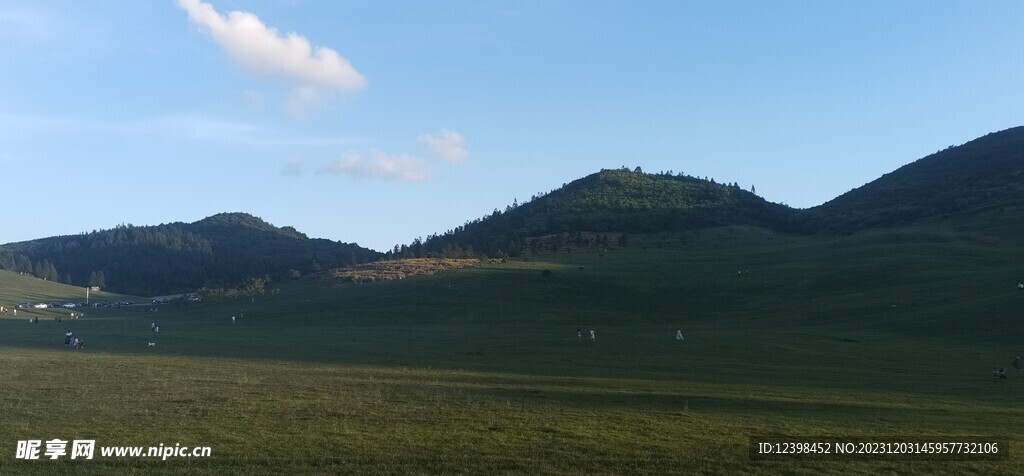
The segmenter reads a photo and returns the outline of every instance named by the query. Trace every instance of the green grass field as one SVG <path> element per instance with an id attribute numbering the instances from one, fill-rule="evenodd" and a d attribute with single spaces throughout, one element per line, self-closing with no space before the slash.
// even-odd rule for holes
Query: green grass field
<path id="1" fill-rule="evenodd" d="M 178 304 L 87 311 L 86 318 L 58 325 L 45 317 L 30 325 L 24 317 L 0 319 L 0 466 L 4 473 L 65 473 L 154 472 L 216 474 L 245 472 L 532 473 L 838 473 L 921 472 L 1015 474 L 1024 473 L 1020 426 L 1024 376 L 993 381 L 992 366 L 1006 367 L 1024 350 L 1017 324 L 1024 293 L 1016 291 L 1024 250 L 996 239 L 925 228 L 866 233 L 845 237 L 793 237 L 737 226 L 675 235 L 634 237 L 627 249 L 541 256 L 389 282 L 359 284 L 305 280 L 270 285 L 275 291 L 251 301 Z M 748 436 L 763 435 L 863 437 L 909 436 L 991 436 L 1010 440 L 1010 459 L 996 462 L 760 462 L 747 457 Z M 14 458 L 18 439 L 96 439 L 99 446 L 210 445 L 211 459 L 97 458 L 91 461 L 19 461 Z M 0 303 L 6 305 L 43 296 L 56 299 L 79 290 L 0 272 Z M 88 343 L 83 352 L 61 346 L 68 327 Z M 686 333 L 685 342 L 674 340 L 676 328 Z"/>

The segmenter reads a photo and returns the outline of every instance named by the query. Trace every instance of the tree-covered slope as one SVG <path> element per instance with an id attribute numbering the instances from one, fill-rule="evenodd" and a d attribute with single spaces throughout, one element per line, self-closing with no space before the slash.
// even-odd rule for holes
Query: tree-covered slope
<path id="1" fill-rule="evenodd" d="M 999 214 L 1018 221 L 1024 206 L 1024 127 L 1017 127 L 987 135 L 955 147 L 951 147 L 913 162 L 817 207 L 808 210 L 820 229 L 831 231 L 848 232 L 912 222 L 923 219 L 965 219 L 984 213 L 998 220 Z"/>
<path id="2" fill-rule="evenodd" d="M 44 279 L 82 286 L 93 284 L 115 291 L 139 295 L 149 295 L 191 291 L 204 286 L 234 286 L 251 277 L 282 278 L 297 271 L 302 274 L 318 270 L 322 267 L 334 267 L 377 259 L 381 254 L 357 245 L 310 238 L 290 227 L 278 228 L 256 217 L 241 213 L 223 213 L 192 223 L 177 223 L 139 227 L 128 225 L 85 234 L 46 238 L 0 246 L 0 268 L 31 274 Z"/>
<path id="3" fill-rule="evenodd" d="M 532 238 L 550 235 L 581 233 L 643 233 L 684 230 L 723 225 L 755 225 L 772 229 L 793 231 L 799 228 L 801 220 L 799 212 L 783 205 L 768 202 L 753 193 L 741 189 L 736 185 L 726 185 L 687 176 L 664 174 L 649 174 L 619 169 L 603 171 L 584 177 L 526 203 L 514 205 L 440 235 L 429 236 L 424 242 L 415 241 L 407 250 L 415 256 L 456 254 L 463 249 L 491 255 L 504 253 L 515 254 L 527 249 Z"/>

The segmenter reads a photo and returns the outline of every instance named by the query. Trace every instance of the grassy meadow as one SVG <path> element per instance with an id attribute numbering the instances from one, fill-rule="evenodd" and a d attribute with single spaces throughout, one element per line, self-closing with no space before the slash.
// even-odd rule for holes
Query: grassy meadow
<path id="1" fill-rule="evenodd" d="M 1024 293 L 1016 290 L 1024 249 L 994 238 L 933 228 L 909 228 L 837 237 L 780 235 L 757 228 L 727 227 L 688 233 L 631 237 L 628 248 L 537 256 L 385 282 L 359 283 L 307 279 L 271 284 L 267 295 L 233 301 L 87 310 L 83 319 L 55 324 L 52 310 L 31 310 L 41 321 L 30 325 L 25 311 L 0 319 L 0 470 L 4 473 L 187 473 L 192 474 L 330 472 L 443 473 L 835 473 L 926 472 L 1021 474 L 1024 468 L 1020 445 L 1024 376 L 995 381 L 990 372 L 1024 351 L 1018 319 Z M 1010 459 L 996 462 L 781 462 L 751 461 L 746 454 L 749 435 L 803 436 L 992 436 L 1010 440 Z M 155 446 L 161 444 L 212 447 L 212 458 L 97 458 L 91 461 L 18 461 L 14 457 L 18 439 L 97 439 L 97 446 Z M 0 271 L 0 304 L 57 299 L 76 300 L 81 290 Z M 69 328 L 87 342 L 83 352 L 63 348 L 64 332 Z M 687 336 L 682 343 L 674 339 L 677 328 Z"/>

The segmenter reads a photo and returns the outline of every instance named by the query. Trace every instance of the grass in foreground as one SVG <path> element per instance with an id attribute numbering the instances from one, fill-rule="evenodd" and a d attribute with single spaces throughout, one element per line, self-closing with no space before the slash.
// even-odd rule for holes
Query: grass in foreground
<path id="1" fill-rule="evenodd" d="M 785 237 L 748 229 L 722 229 L 707 233 L 636 240 L 630 249 L 607 253 L 561 255 L 376 284 L 298 283 L 256 301 L 162 307 L 156 314 L 134 309 L 109 310 L 74 324 L 90 347 L 83 353 L 61 349 L 64 328 L 0 319 L 0 378 L 8 385 L 0 400 L 0 436 L 0 466 L 19 472 L 150 472 L 339 471 L 354 472 L 754 472 L 913 472 L 1021 473 L 1023 460 L 1011 449 L 1011 460 L 995 463 L 749 462 L 745 452 L 750 434 L 861 436 L 992 435 L 1018 440 L 1024 377 L 992 382 L 989 368 L 1015 356 L 1012 311 L 1021 297 L 1006 283 L 1017 250 L 914 230 L 833 240 Z M 16 462 L 12 457 L 17 439 L 94 438 L 102 445 L 209 445 L 212 459 Z M 597 342 L 577 341 L 576 329 L 597 330 Z M 682 344 L 672 338 L 678 327 L 688 336 Z M 161 323 L 159 335 L 148 331 L 153 319 Z"/>

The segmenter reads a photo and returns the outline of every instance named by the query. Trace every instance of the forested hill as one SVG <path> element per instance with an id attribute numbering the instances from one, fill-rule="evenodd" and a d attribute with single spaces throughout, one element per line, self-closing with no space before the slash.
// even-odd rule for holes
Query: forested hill
<path id="1" fill-rule="evenodd" d="M 379 259 L 380 253 L 352 244 L 310 238 L 291 227 L 276 227 L 256 217 L 242 213 L 223 213 L 192 223 L 173 223 L 154 226 L 124 226 L 77 235 L 46 238 L 0 246 L 0 268 L 31 274 L 41 278 L 81 286 L 96 284 L 112 291 L 138 295 L 154 295 L 193 291 L 202 287 L 235 287 L 249 278 L 269 276 L 275 280 L 353 263 Z"/>
<path id="2" fill-rule="evenodd" d="M 990 134 L 958 146 L 945 149 L 911 163 L 808 211 L 821 230 L 851 232 L 866 228 L 883 227 L 927 219 L 952 221 L 992 228 L 1005 224 L 1019 223 L 1024 207 L 1024 127 L 1017 127 Z"/>
<path id="3" fill-rule="evenodd" d="M 432 235 L 423 241 L 417 240 L 409 246 L 393 250 L 392 254 L 420 256 L 458 256 L 469 252 L 493 256 L 508 254 L 514 256 L 537 246 L 559 246 L 560 242 L 583 245 L 602 245 L 608 239 L 621 239 L 621 234 L 687 230 L 720 225 L 753 225 L 787 231 L 797 231 L 801 225 L 799 212 L 786 206 L 769 202 L 735 184 L 719 184 L 714 181 L 668 173 L 654 174 L 619 169 L 602 171 L 577 180 L 549 193 L 522 204 L 515 203 L 486 217 L 471 222 L 440 235 Z M 538 237 L 550 237 L 545 242 Z"/>

